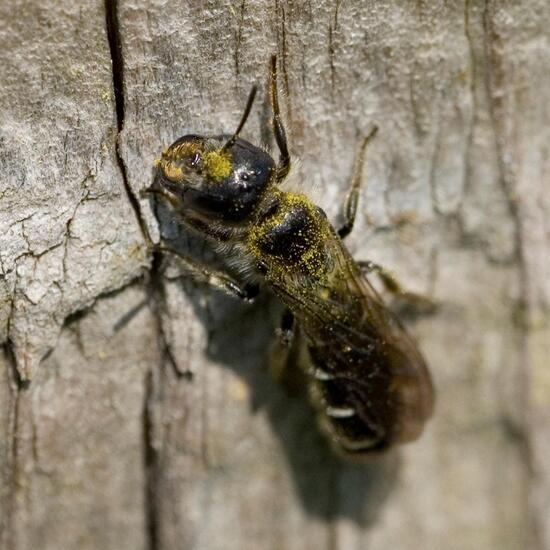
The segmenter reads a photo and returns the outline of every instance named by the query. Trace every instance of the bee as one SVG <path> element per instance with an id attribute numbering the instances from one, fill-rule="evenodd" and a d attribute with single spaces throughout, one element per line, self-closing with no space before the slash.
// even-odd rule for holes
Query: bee
<path id="1" fill-rule="evenodd" d="M 322 210 L 303 194 L 284 191 L 280 185 L 289 173 L 291 161 L 278 101 L 276 56 L 271 56 L 269 92 L 272 110 L 272 127 L 279 154 L 277 162 L 264 150 L 239 137 L 253 104 L 257 89 L 253 87 L 237 130 L 231 135 L 185 135 L 168 147 L 156 163 L 156 174 L 150 192 L 159 194 L 169 203 L 179 222 L 209 239 L 221 254 L 232 261 L 246 283 L 242 284 L 228 273 L 214 270 L 186 257 L 181 258 L 191 275 L 239 297 L 249 300 L 256 295 L 261 284 L 267 285 L 286 307 L 280 352 L 298 357 L 322 428 L 334 445 L 345 454 L 359 457 L 416 439 L 433 410 L 434 392 L 430 376 L 421 353 L 400 322 L 385 305 L 380 295 L 366 278 L 365 269 L 378 272 L 391 288 L 392 282 L 376 264 L 355 262 L 342 241 L 354 226 L 366 147 L 376 128 L 364 139 L 357 156 L 350 189 L 345 202 L 343 226 L 336 231 Z"/>

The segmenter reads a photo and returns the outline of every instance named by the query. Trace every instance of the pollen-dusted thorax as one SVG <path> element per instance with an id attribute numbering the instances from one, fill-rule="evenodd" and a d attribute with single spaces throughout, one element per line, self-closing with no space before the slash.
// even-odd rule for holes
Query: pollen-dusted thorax
<path id="1" fill-rule="evenodd" d="M 289 269 L 302 274 L 309 280 L 322 284 L 326 282 L 330 266 L 327 262 L 326 243 L 330 236 L 328 223 L 322 212 L 305 195 L 278 191 L 271 194 L 270 201 L 265 204 L 265 211 L 260 213 L 260 218 L 250 231 L 247 244 L 254 257 L 260 262 L 265 264 L 271 278 L 284 277 Z"/>
<path id="2" fill-rule="evenodd" d="M 274 161 L 265 151 L 238 137 L 228 144 L 229 136 L 225 135 L 206 137 L 194 135 L 187 135 L 179 139 L 163 152 L 161 159 L 157 161 L 157 185 L 161 185 L 173 198 L 173 203 L 184 213 L 195 213 L 210 221 L 220 220 L 238 222 L 245 220 L 250 217 L 270 182 L 274 169 Z"/>

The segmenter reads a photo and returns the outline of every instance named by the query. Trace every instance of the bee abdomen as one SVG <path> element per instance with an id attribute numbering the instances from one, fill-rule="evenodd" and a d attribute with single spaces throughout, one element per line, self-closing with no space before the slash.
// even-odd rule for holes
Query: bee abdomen
<path id="1" fill-rule="evenodd" d="M 387 399 L 387 388 L 381 384 L 376 388 L 378 395 L 370 391 L 370 386 L 365 384 L 349 370 L 349 365 L 327 364 L 318 349 L 309 347 L 312 366 L 309 373 L 312 386 L 312 399 L 319 411 L 321 418 L 321 425 L 338 447 L 346 453 L 357 454 L 372 452 L 386 448 L 391 442 L 392 435 L 390 427 L 393 420 L 393 411 Z M 373 412 L 382 411 L 382 416 Z"/>

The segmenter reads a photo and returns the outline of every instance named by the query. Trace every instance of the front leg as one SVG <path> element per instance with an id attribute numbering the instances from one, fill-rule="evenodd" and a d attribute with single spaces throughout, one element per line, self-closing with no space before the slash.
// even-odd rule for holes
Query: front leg
<path id="1" fill-rule="evenodd" d="M 216 270 L 189 257 L 170 247 L 162 246 L 156 248 L 157 251 L 169 253 L 178 257 L 179 261 L 191 278 L 198 282 L 207 284 L 230 295 L 246 301 L 251 301 L 259 294 L 259 285 L 255 284 L 243 284 L 228 274 L 222 271 Z"/>

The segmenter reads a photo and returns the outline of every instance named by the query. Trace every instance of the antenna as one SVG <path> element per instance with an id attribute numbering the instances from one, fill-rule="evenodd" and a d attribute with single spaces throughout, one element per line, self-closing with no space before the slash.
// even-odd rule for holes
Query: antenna
<path id="1" fill-rule="evenodd" d="M 247 103 L 239 124 L 235 132 L 223 146 L 221 150 L 223 151 L 227 149 L 234 144 L 240 132 L 244 126 L 246 122 L 252 107 L 257 91 L 257 86 L 254 84 L 248 97 Z"/>

